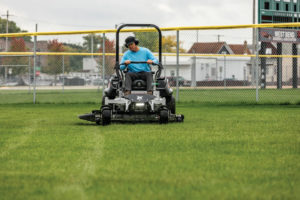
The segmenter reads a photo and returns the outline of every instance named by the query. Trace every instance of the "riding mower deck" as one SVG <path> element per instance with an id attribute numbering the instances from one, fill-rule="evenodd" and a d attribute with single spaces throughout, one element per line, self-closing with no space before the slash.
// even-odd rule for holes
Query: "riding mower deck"
<path id="1" fill-rule="evenodd" d="M 98 124 L 107 125 L 113 122 L 158 122 L 162 124 L 170 122 L 183 122 L 184 118 L 184 115 L 178 114 L 175 113 L 176 109 L 175 99 L 172 95 L 173 91 L 169 86 L 168 81 L 165 77 L 160 77 L 163 67 L 161 63 L 162 57 L 162 37 L 160 29 L 156 25 L 148 24 L 124 24 L 119 27 L 116 33 L 116 63 L 115 65 L 116 75 L 112 76 L 108 84 L 108 88 L 105 89 L 100 110 L 93 110 L 91 113 L 78 116 L 80 119 L 95 122 Z M 159 64 L 154 64 L 158 68 L 156 72 L 151 72 L 154 74 L 153 95 L 147 94 L 145 80 L 139 79 L 133 81 L 131 94 L 127 95 L 124 95 L 125 72 L 120 70 L 120 65 L 124 65 L 124 63 L 119 64 L 119 36 L 120 30 L 126 26 L 135 27 L 139 26 L 146 27 L 153 27 L 158 31 L 159 37 Z M 133 63 L 147 63 L 143 61 L 137 62 L 130 61 Z"/>

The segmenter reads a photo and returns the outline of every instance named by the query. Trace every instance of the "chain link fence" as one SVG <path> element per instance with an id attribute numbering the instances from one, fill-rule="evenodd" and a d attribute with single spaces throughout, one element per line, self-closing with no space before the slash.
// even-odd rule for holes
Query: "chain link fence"
<path id="1" fill-rule="evenodd" d="M 300 103 L 300 92 L 298 88 L 300 83 L 299 42 L 299 35 L 298 28 L 265 28 L 253 29 L 250 24 L 247 28 L 234 27 L 223 29 L 219 27 L 213 28 L 191 28 L 187 30 L 173 29 L 163 29 L 162 48 L 163 55 L 161 61 L 164 67 L 162 74 L 173 88 L 174 95 L 179 102 L 235 102 L 251 103 L 255 102 L 270 103 Z M 121 54 L 127 50 L 124 45 L 125 38 L 132 35 L 141 41 L 139 45 L 150 49 L 158 59 L 158 33 L 141 29 L 137 31 L 120 32 L 120 45 L 116 47 L 114 31 L 103 31 L 99 33 L 92 32 L 83 34 L 58 35 L 37 35 L 35 42 L 34 36 L 15 37 L 10 36 L 6 42 L 5 34 L 0 35 L 0 102 L 8 101 L 7 95 L 19 93 L 18 99 L 10 99 L 9 102 L 27 103 L 32 101 L 43 102 L 48 100 L 54 102 L 76 102 L 69 94 L 84 94 L 86 101 L 95 102 L 101 101 L 102 90 L 107 86 L 109 78 L 114 74 L 116 48 L 120 48 Z M 56 93 L 62 94 L 59 98 L 51 99 L 50 95 Z M 87 95 L 94 92 L 96 95 Z"/>

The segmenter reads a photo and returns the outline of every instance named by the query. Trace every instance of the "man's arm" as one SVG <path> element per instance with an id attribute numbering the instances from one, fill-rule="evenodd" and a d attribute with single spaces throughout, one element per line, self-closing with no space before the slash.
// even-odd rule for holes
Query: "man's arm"
<path id="1" fill-rule="evenodd" d="M 158 60 L 157 59 L 149 49 L 147 49 L 147 59 L 148 57 L 147 63 L 150 64 L 154 63 L 158 64 Z"/>
<path id="2" fill-rule="evenodd" d="M 121 60 L 121 63 L 126 63 L 127 59 L 128 60 L 126 52 L 125 52 Z M 123 70 L 126 68 L 126 65 L 120 65 L 120 69 Z"/>

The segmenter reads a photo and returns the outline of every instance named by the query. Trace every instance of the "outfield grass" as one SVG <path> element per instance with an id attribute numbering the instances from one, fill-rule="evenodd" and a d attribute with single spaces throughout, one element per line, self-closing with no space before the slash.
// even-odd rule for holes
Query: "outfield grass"
<path id="1" fill-rule="evenodd" d="M 179 92 L 179 102 L 184 103 L 189 103 L 194 102 L 194 103 L 235 104 L 245 103 L 248 104 L 300 104 L 300 89 L 284 89 L 280 90 L 274 89 L 259 90 L 259 101 L 256 102 L 256 89 L 181 89 Z M 64 92 L 61 90 L 37 90 L 36 99 L 37 104 L 38 103 L 101 103 L 102 91 L 94 89 L 95 90 L 65 90 Z M 33 103 L 33 96 L 32 91 L 30 92 L 26 90 L 0 90 L 0 104 Z M 174 90 L 174 96 L 176 96 L 176 90 Z"/>
<path id="2" fill-rule="evenodd" d="M 185 123 L 164 125 L 154 124 L 115 124 L 103 127 L 77 119 L 77 115 L 88 112 L 98 107 L 98 104 L 85 103 L 79 104 L 7 104 L 1 103 L 0 108 L 0 199 L 300 199 L 300 105 L 206 105 L 195 103 L 181 103 L 177 108 L 178 112 L 186 115 Z M 48 95 L 48 102 L 53 97 L 53 95 Z"/>

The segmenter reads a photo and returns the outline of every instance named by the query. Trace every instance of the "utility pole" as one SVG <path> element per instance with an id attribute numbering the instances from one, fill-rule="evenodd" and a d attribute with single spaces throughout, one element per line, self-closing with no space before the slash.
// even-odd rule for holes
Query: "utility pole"
<path id="1" fill-rule="evenodd" d="M 256 42 L 257 42 L 256 39 L 256 31 L 254 27 L 252 30 L 252 54 L 256 54 L 257 49 L 255 48 L 257 47 Z M 251 66 L 252 74 L 251 72 L 252 76 L 252 83 L 253 85 L 256 75 L 255 63 L 255 59 L 257 59 L 258 58 L 251 57 L 251 64 L 252 68 Z M 253 20 L 253 24 L 255 24 L 255 19 L 256 14 L 255 16 L 256 11 L 255 13 L 256 4 L 256 0 L 253 0 L 253 15 L 252 13 Z"/>
<path id="2" fill-rule="evenodd" d="M 6 17 L 7 15 L 6 29 L 6 33 L 8 33 L 8 20 L 9 16 L 9 12 L 7 9 L 7 13 Z M 7 53 L 8 50 L 8 37 L 6 37 L 6 48 L 5 49 Z"/>
<path id="3" fill-rule="evenodd" d="M 6 15 L 2 15 L 2 16 L 6 16 L 6 21 L 7 19 L 6 24 L 6 34 L 8 34 L 8 30 L 9 20 L 9 16 L 13 16 L 14 15 L 10 15 L 8 10 L 7 9 L 7 14 Z M 6 37 L 6 42 L 5 51 L 8 52 L 8 37 Z"/>
<path id="4" fill-rule="evenodd" d="M 8 27 L 9 23 L 8 25 L 9 16 L 13 16 L 11 15 L 9 15 L 9 11 L 7 9 L 7 14 L 6 15 L 2 15 L 2 16 L 6 16 L 7 19 L 6 24 L 6 34 L 8 34 Z M 8 37 L 6 37 L 6 40 L 5 51 L 8 52 Z M 5 84 L 7 84 L 7 67 L 5 67 Z"/>

